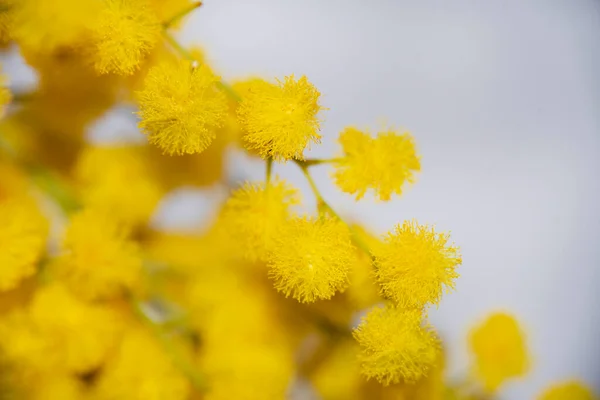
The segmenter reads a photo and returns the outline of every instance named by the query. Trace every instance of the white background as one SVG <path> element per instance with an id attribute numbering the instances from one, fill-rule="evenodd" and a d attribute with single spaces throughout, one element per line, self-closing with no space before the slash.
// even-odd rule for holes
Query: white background
<path id="1" fill-rule="evenodd" d="M 382 233 L 404 219 L 414 218 L 452 232 L 453 240 L 462 247 L 464 261 L 456 292 L 446 296 L 438 310 L 432 311 L 432 319 L 449 343 L 452 373 L 459 373 L 467 366 L 465 338 L 468 327 L 494 309 L 506 309 L 516 314 L 526 327 L 535 367 L 527 379 L 508 385 L 503 394 L 506 399 L 531 399 L 550 381 L 578 376 L 600 389 L 600 236 L 600 2 L 589 0 L 443 0 L 435 1 L 361 0 L 209 0 L 188 22 L 181 35 L 183 42 L 203 45 L 215 67 L 228 79 L 256 74 L 270 78 L 306 74 L 322 93 L 322 103 L 331 110 L 324 112 L 323 143 L 310 153 L 316 157 L 330 157 L 337 152 L 336 135 L 349 123 L 375 129 L 385 123 L 410 130 L 416 139 L 424 166 L 416 184 L 389 204 L 368 198 L 356 204 L 350 196 L 339 193 L 332 184 L 327 167 L 314 170 L 320 190 L 345 215 L 355 215 L 374 230 Z M 292 164 L 274 170 L 303 189 L 310 204 L 309 190 Z M 237 159 L 236 167 L 252 177 L 261 178 L 264 173 L 261 164 Z"/>

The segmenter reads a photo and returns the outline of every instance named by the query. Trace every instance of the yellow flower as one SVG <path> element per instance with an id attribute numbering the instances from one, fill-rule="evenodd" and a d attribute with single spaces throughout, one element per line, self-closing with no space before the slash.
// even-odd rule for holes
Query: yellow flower
<path id="1" fill-rule="evenodd" d="M 37 290 L 29 310 L 31 319 L 38 333 L 48 342 L 49 348 L 44 356 L 49 356 L 48 352 L 56 355 L 59 365 L 77 373 L 85 373 L 93 370 L 102 364 L 116 341 L 120 330 L 120 322 L 116 313 L 112 310 L 104 306 L 87 304 L 77 299 L 62 284 L 54 284 Z"/>
<path id="2" fill-rule="evenodd" d="M 276 160 L 303 159 L 303 150 L 312 143 L 318 143 L 321 137 L 318 133 L 320 122 L 317 116 L 318 112 L 323 109 L 318 102 L 320 94 L 316 88 L 304 76 L 297 80 L 292 76 L 285 77 L 284 82 L 278 81 L 277 85 L 261 80 L 250 80 L 245 89 L 243 98 L 238 110 L 238 117 L 244 131 L 244 144 L 250 149 L 257 150 L 263 158 L 272 158 Z"/>
<path id="3" fill-rule="evenodd" d="M 454 288 L 454 279 L 459 276 L 455 270 L 462 261 L 458 248 L 452 245 L 448 245 L 449 235 L 445 233 L 437 234 L 433 228 L 425 225 L 419 225 L 413 221 L 406 221 L 401 225 L 396 226 L 395 233 L 389 233 L 384 240 L 384 244 L 373 249 L 373 253 L 376 264 L 376 275 L 384 296 L 392 300 L 401 307 L 420 308 L 428 304 L 439 304 L 444 288 Z"/>
<path id="4" fill-rule="evenodd" d="M 257 184 L 247 183 L 242 187 L 234 191 L 225 206 L 223 216 L 226 228 L 242 248 L 243 255 L 253 261 L 266 258 L 267 252 L 272 246 L 279 229 L 284 225 L 289 215 L 289 207 L 299 203 L 299 192 L 282 180 L 268 184 L 262 183 Z"/>
<path id="5" fill-rule="evenodd" d="M 154 168 L 146 148 L 138 146 L 118 146 L 94 147 L 90 146 L 83 149 L 80 154 L 74 171 L 84 204 L 97 210 L 101 210 L 122 222 L 135 225 L 147 222 L 155 210 L 163 194 L 163 190 L 152 172 Z"/>
<path id="6" fill-rule="evenodd" d="M 597 400 L 598 398 L 592 391 L 590 388 L 583 383 L 576 380 L 572 380 L 553 385 L 545 390 L 538 398 L 538 400 Z"/>
<path id="7" fill-rule="evenodd" d="M 402 382 L 414 382 L 428 375 L 429 371 L 435 366 L 440 346 L 438 340 L 428 326 L 423 326 L 423 318 L 420 310 L 398 308 L 387 306 L 385 307 L 377 307 L 370 311 L 353 333 L 361 348 L 361 353 L 359 357 L 363 374 L 369 379 L 373 378 L 385 385 Z"/>
<path id="8" fill-rule="evenodd" d="M 97 383 L 94 388 L 94 399 L 103 400 L 123 399 L 134 400 L 183 400 L 188 398 L 190 389 L 188 381 L 174 365 L 159 343 L 146 331 L 133 326 L 125 335 L 115 355 L 105 365 Z"/>
<path id="9" fill-rule="evenodd" d="M 138 70 L 142 62 L 158 42 L 161 28 L 160 22 L 146 0 L 105 0 L 103 9 L 100 14 L 97 22 L 92 31 L 93 50 L 91 55 L 96 71 L 101 74 L 112 73 L 123 75 L 130 75 Z"/>
<path id="10" fill-rule="evenodd" d="M 342 191 L 356 195 L 356 200 L 362 199 L 368 189 L 372 189 L 379 198 L 384 201 L 390 200 L 392 193 L 401 194 L 405 182 L 414 183 L 414 173 L 420 171 L 420 161 L 417 155 L 413 139 L 408 133 L 399 134 L 393 131 L 379 132 L 376 138 L 372 138 L 369 134 L 352 127 L 347 127 L 341 134 L 339 140 L 343 148 L 344 156 L 336 161 L 335 181 Z"/>
<path id="11" fill-rule="evenodd" d="M 101 2 L 95 1 L 63 0 L 48 1 L 44 0 L 20 0 L 15 2 L 13 32 L 14 39 L 21 45 L 35 52 L 49 53 L 61 47 L 72 47 L 80 45 L 87 41 L 89 34 L 89 27 L 94 25 L 100 6 Z"/>
<path id="12" fill-rule="evenodd" d="M 141 119 L 140 126 L 149 137 L 149 141 L 160 148 L 166 153 L 171 154 L 200 153 L 210 145 L 216 136 L 216 130 L 223 125 L 228 109 L 227 100 L 224 94 L 215 87 L 220 78 L 214 75 L 207 66 L 194 67 L 187 61 L 181 61 L 177 63 L 164 62 L 152 68 L 146 77 L 143 90 L 139 94 L 140 113 Z"/>
<path id="13" fill-rule="evenodd" d="M 36 272 L 38 263 L 45 249 L 48 230 L 48 223 L 33 200 L 17 197 L 5 199 L 0 198 L 0 292 L 16 287 L 21 280 L 32 275 Z"/>
<path id="14" fill-rule="evenodd" d="M 14 9 L 16 0 L 2 0 L 0 3 L 0 46 L 3 46 L 9 43 L 12 39 L 12 35 L 14 20 Z"/>
<path id="15" fill-rule="evenodd" d="M 0 69 L 0 118 L 4 117 L 6 107 L 10 102 L 12 100 L 12 96 L 9 89 L 6 87 L 7 79 Z"/>
<path id="16" fill-rule="evenodd" d="M 302 302 L 313 302 L 318 299 L 330 299 L 337 291 L 342 291 L 348 286 L 348 272 L 356 256 L 355 249 L 351 242 L 348 228 L 338 219 L 323 216 L 317 219 L 313 218 L 295 218 L 287 222 L 275 237 L 269 256 L 270 275 L 277 290 Z"/>
<path id="17" fill-rule="evenodd" d="M 369 308 L 382 300 L 376 280 L 374 265 L 371 254 L 366 253 L 364 249 L 357 249 L 357 256 L 356 260 L 353 264 L 349 276 L 349 286 L 346 292 L 348 299 L 354 308 L 358 310 Z M 381 241 L 377 238 L 358 225 L 354 225 L 352 228 L 354 234 L 359 236 L 361 241 L 366 243 L 371 251 L 377 246 L 381 245 Z"/>
<path id="18" fill-rule="evenodd" d="M 327 357 L 319 364 L 317 368 L 311 375 L 311 381 L 321 397 L 327 400 L 345 400 L 359 397 L 357 396 L 364 381 L 363 377 L 360 374 L 360 367 L 356 361 L 359 349 L 356 341 L 344 338 L 333 344 L 333 348 L 327 346 Z"/>
<path id="19" fill-rule="evenodd" d="M 82 297 L 91 299 L 110 298 L 121 295 L 123 291 L 132 289 L 137 285 L 142 266 L 138 248 L 135 243 L 127 237 L 127 232 L 116 222 L 104 213 L 91 210 L 85 210 L 72 217 L 63 242 L 63 255 L 57 262 L 55 266 L 59 275 L 66 281 L 71 289 Z"/>
<path id="20" fill-rule="evenodd" d="M 470 348 L 474 358 L 474 372 L 487 391 L 492 392 L 496 391 L 507 379 L 521 377 L 527 373 L 529 365 L 529 360 L 524 336 L 515 318 L 507 314 L 498 312 L 491 315 L 479 326 L 475 327 L 470 333 L 469 342 Z"/>

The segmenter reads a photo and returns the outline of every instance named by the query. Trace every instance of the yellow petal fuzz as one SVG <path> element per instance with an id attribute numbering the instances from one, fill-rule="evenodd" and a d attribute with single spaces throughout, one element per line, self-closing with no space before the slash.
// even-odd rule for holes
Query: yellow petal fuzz
<path id="1" fill-rule="evenodd" d="M 553 385 L 545 390 L 537 399 L 540 400 L 597 400 L 598 398 L 588 386 L 581 382 L 576 380 L 572 380 Z"/>
<path id="2" fill-rule="evenodd" d="M 265 260 L 268 252 L 273 246 L 273 242 L 279 230 L 285 223 L 289 215 L 289 207 L 299 203 L 299 192 L 284 181 L 278 181 L 267 184 L 263 183 L 256 184 L 248 183 L 233 192 L 227 202 L 223 212 L 224 224 L 226 228 L 240 246 L 245 257 L 252 261 Z"/>
<path id="3" fill-rule="evenodd" d="M 316 88 L 304 76 L 297 80 L 291 75 L 276 84 L 257 79 L 249 80 L 244 88 L 242 101 L 238 109 L 238 117 L 244 133 L 243 141 L 245 146 L 256 151 L 264 158 L 272 158 L 279 161 L 294 159 L 303 159 L 303 151 L 313 143 L 318 143 L 321 137 L 318 132 L 320 128 L 320 122 L 318 118 L 319 111 L 323 109 L 318 102 L 320 94 Z"/>
<path id="4" fill-rule="evenodd" d="M 34 274 L 37 269 L 37 264 L 45 250 L 48 231 L 48 223 L 33 200 L 20 198 L 12 198 L 4 199 L 0 198 L 0 292 L 16 287 L 21 280 Z"/>
<path id="5" fill-rule="evenodd" d="M 316 218 L 293 218 L 285 224 L 279 232 L 274 241 L 269 257 L 270 275 L 277 290 L 302 302 L 313 302 L 319 299 L 329 299 L 339 291 L 343 291 L 348 285 L 348 276 L 349 270 L 356 257 L 356 251 L 350 240 L 350 234 L 347 226 L 335 218 L 325 217 Z"/>
<path id="6" fill-rule="evenodd" d="M 521 377 L 528 373 L 529 361 L 524 335 L 516 319 L 511 315 L 499 312 L 491 315 L 480 325 L 472 329 L 469 338 L 469 344 L 474 360 L 474 373 L 483 385 L 485 390 L 489 392 L 495 392 L 507 379 Z"/>
<path id="7" fill-rule="evenodd" d="M 388 233 L 382 245 L 374 248 L 373 253 L 376 264 L 376 276 L 384 297 L 390 299 L 401 307 L 420 308 L 428 304 L 438 304 L 445 289 L 454 289 L 454 280 L 459 276 L 455 268 L 463 262 L 458 248 L 452 245 L 448 245 L 449 235 L 445 233 L 436 233 L 433 228 L 425 225 L 419 225 L 413 221 L 405 221 L 402 225 L 398 225 L 393 233 Z"/>
<path id="8" fill-rule="evenodd" d="M 399 134 L 393 131 L 378 132 L 377 137 L 373 138 L 368 134 L 350 126 L 342 132 L 339 139 L 344 151 L 344 156 L 336 160 L 336 169 L 334 173 L 335 182 L 342 191 L 356 195 L 356 200 L 360 200 L 370 188 L 380 200 L 386 201 L 390 200 L 393 193 L 400 195 L 405 182 L 414 183 L 414 173 L 420 171 L 420 161 L 417 155 L 413 139 L 408 133 Z"/>
<path id="9" fill-rule="evenodd" d="M 423 318 L 421 312 L 417 310 L 396 308 L 389 306 L 377 307 L 370 311 L 353 333 L 361 348 L 361 353 L 359 357 L 363 374 L 369 379 L 373 378 L 385 385 L 402 382 L 414 382 L 426 376 L 435 365 L 440 350 L 438 340 L 428 326 L 423 326 Z"/>
<path id="10" fill-rule="evenodd" d="M 101 74 L 112 73 L 123 75 L 131 75 L 139 69 L 142 62 L 158 42 L 161 28 L 159 20 L 149 5 L 146 0 L 105 0 L 103 8 L 93 29 L 93 50 L 92 57 L 96 71 Z"/>
<path id="11" fill-rule="evenodd" d="M 63 256 L 57 261 L 56 268 L 58 273 L 68 284 L 71 289 L 79 295 L 85 298 L 94 299 L 113 298 L 123 294 L 125 290 L 132 289 L 137 285 L 141 271 L 141 260 L 137 245 L 127 237 L 127 233 L 122 226 L 104 213 L 91 210 L 85 210 L 73 216 L 67 229 L 63 243 Z"/>
<path id="12" fill-rule="evenodd" d="M 214 75 L 206 65 L 195 67 L 188 61 L 179 62 L 164 62 L 152 68 L 146 77 L 143 89 L 138 93 L 141 119 L 140 128 L 148 135 L 150 143 L 154 144 L 168 154 L 189 154 L 200 153 L 210 145 L 216 136 L 216 130 L 224 124 L 228 109 L 227 99 L 223 93 L 217 89 L 216 85 L 220 78 Z"/>

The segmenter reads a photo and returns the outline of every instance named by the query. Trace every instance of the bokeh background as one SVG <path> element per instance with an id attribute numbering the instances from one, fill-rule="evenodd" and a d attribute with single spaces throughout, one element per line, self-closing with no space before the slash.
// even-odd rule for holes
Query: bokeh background
<path id="1" fill-rule="evenodd" d="M 414 218 L 452 232 L 453 240 L 462 247 L 464 262 L 456 289 L 430 316 L 449 346 L 450 376 L 462 374 L 467 368 L 466 336 L 468 328 L 495 309 L 512 311 L 526 328 L 534 363 L 528 379 L 508 384 L 503 399 L 531 399 L 549 382 L 574 377 L 583 378 L 600 392 L 600 104 L 600 2 L 596 0 L 326 0 L 208 0 L 190 19 L 179 35 L 183 43 L 203 46 L 211 63 L 227 79 L 257 75 L 271 78 L 305 74 L 321 90 L 324 107 L 323 144 L 312 149 L 309 156 L 329 158 L 339 152 L 335 138 L 347 124 L 374 130 L 388 125 L 414 133 L 422 159 L 422 171 L 416 184 L 390 203 L 381 203 L 370 197 L 358 203 L 333 187 L 328 167 L 314 167 L 317 184 L 327 198 L 343 215 L 363 222 L 375 232 L 383 233 L 402 220 Z M 162 206 L 154 223 L 173 229 L 192 228 L 209 218 L 223 191 L 183 191 L 173 194 Z M 134 140 L 143 140 L 131 118 L 119 112 L 111 113 L 93 129 L 90 140 L 103 141 L 126 132 Z M 232 151 L 228 171 L 231 178 L 264 178 L 264 165 Z M 299 171 L 291 164 L 275 166 L 275 173 L 292 181 L 306 193 L 305 212 L 314 210 L 315 203 Z M 10 58 L 5 67 L 16 86 L 33 79 L 17 58 Z"/>

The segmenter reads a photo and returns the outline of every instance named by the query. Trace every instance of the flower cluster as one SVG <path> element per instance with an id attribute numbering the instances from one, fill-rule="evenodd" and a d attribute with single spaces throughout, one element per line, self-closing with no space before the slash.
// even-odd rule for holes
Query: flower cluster
<path id="1" fill-rule="evenodd" d="M 511 314 L 494 314 L 470 335 L 473 374 L 460 384 L 444 380 L 445 354 L 442 339 L 428 320 L 428 308 L 439 305 L 444 293 L 454 288 L 463 256 L 446 231 L 414 220 L 400 221 L 380 236 L 338 214 L 313 182 L 314 169 L 331 167 L 334 185 L 360 202 L 368 191 L 383 202 L 403 194 L 421 169 L 421 160 L 412 134 L 386 127 L 375 134 L 349 125 L 339 132 L 340 152 L 329 159 L 309 159 L 304 153 L 322 140 L 321 126 L 327 110 L 319 91 L 306 76 L 290 75 L 274 79 L 253 78 L 228 84 L 211 67 L 199 49 L 182 47 L 173 35 L 184 17 L 202 4 L 186 0 L 0 0 L 0 45 L 17 47 L 24 60 L 38 72 L 39 84 L 29 92 L 8 89 L 7 77 L 0 75 L 0 396 L 21 399 L 165 400 L 285 399 L 305 381 L 325 399 L 492 399 L 506 381 L 525 375 L 530 365 L 523 332 Z M 163 199 L 176 190 L 191 186 L 206 189 L 228 187 L 228 194 L 209 223 L 192 232 L 167 231 L 152 222 Z M 106 112 L 131 108 L 128 117 L 138 123 L 140 134 L 137 142 L 91 143 L 88 133 Z M 238 148 L 265 164 L 265 180 L 232 183 L 223 171 L 228 148 Z M 273 170 L 285 162 L 295 165 L 306 179 L 318 206 L 314 213 L 299 213 L 300 191 L 289 182 L 276 177 Z M 592 399 L 594 395 L 581 383 L 574 381 L 554 386 L 541 394 L 539 400 Z"/>

